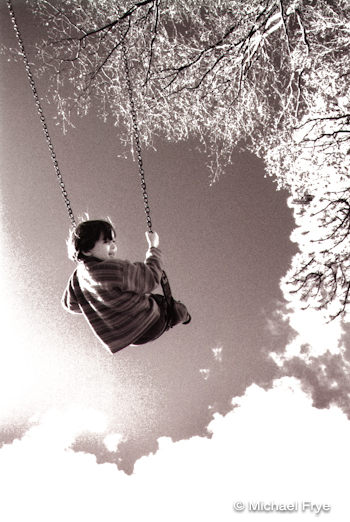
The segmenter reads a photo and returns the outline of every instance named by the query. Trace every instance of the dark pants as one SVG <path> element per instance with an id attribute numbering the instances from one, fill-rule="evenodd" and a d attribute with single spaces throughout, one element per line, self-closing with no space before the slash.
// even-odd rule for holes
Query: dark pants
<path id="1" fill-rule="evenodd" d="M 165 297 L 159 294 L 151 294 L 151 296 L 157 303 L 160 310 L 160 316 L 156 323 L 153 324 L 142 336 L 132 343 L 136 345 L 143 344 L 154 340 L 161 336 L 166 331 L 177 324 L 182 323 L 188 319 L 189 315 L 186 306 L 182 303 L 173 299 L 170 308 L 167 304 Z"/>

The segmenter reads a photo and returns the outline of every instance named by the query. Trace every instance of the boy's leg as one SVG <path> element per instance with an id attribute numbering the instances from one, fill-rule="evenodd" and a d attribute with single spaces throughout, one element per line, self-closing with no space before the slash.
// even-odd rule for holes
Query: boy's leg
<path id="1" fill-rule="evenodd" d="M 142 336 L 132 343 L 134 345 L 144 344 L 151 341 L 156 339 L 162 335 L 168 328 L 167 307 L 165 299 L 162 295 L 156 294 L 151 294 L 151 296 L 157 303 L 159 307 L 160 311 L 160 317 L 157 322 L 152 325 Z"/>
<path id="2" fill-rule="evenodd" d="M 170 314 L 169 323 L 169 327 L 172 327 L 180 323 L 184 324 L 188 324 L 191 320 L 191 317 L 186 307 L 182 302 L 178 301 L 177 301 L 172 298 L 172 304 Z"/>
<path id="3" fill-rule="evenodd" d="M 185 305 L 179 301 L 175 301 L 172 297 L 170 311 L 164 296 L 157 294 L 151 294 L 151 296 L 158 304 L 160 311 L 160 319 L 146 331 L 142 336 L 132 343 L 134 345 L 146 344 L 146 343 L 154 340 L 161 336 L 165 331 L 180 323 L 187 324 L 191 321 L 191 317 Z"/>

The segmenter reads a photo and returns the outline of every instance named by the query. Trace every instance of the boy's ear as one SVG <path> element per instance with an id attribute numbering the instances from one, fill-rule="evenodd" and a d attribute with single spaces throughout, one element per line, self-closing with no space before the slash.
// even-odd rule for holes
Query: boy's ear
<path id="1" fill-rule="evenodd" d="M 82 253 L 84 256 L 88 256 L 87 257 L 92 255 L 91 252 L 92 251 L 82 251 Z"/>

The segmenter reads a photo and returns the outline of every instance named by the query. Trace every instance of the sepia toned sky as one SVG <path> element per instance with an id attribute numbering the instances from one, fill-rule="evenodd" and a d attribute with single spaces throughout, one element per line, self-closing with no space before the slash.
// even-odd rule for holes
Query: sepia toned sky
<path id="1" fill-rule="evenodd" d="M 62 499 L 56 520 L 71 520 L 82 508 L 86 520 L 133 520 L 154 510 L 154 521 L 169 516 L 166 502 L 173 504 L 172 518 L 183 516 L 184 505 L 191 504 L 189 520 L 231 519 L 233 501 L 337 502 L 339 513 L 344 514 L 342 488 L 335 459 L 347 447 L 349 421 L 339 409 L 316 410 L 297 379 L 282 377 L 269 353 L 282 351 L 296 333 L 281 315 L 284 306 L 279 284 L 297 247 L 288 240 L 294 224 L 284 191 L 276 192 L 273 181 L 265 177 L 262 162 L 248 153 L 236 154 L 220 181 L 210 187 L 205 155 L 198 151 L 196 141 L 176 144 L 159 141 L 155 150 L 143 152 L 154 229 L 158 232 L 173 295 L 186 304 L 193 318 L 189 326 L 178 326 L 147 346 L 130 347 L 113 356 L 105 351 L 82 318 L 65 313 L 59 301 L 74 265 L 67 257 L 65 244 L 69 222 L 21 61 L 8 61 L 8 55 L 1 55 L 0 98 L 1 123 L 0 168 L 2 334 L 0 370 L 0 468 L 16 470 L 1 479 L 10 500 L 17 475 L 36 520 L 44 520 L 58 499 L 50 489 L 38 508 L 26 487 L 35 466 L 34 482 L 46 491 L 44 476 L 60 483 Z M 54 121 L 55 107 L 44 103 L 44 108 L 60 165 L 76 218 L 111 218 L 116 228 L 119 256 L 134 261 L 143 260 L 146 251 L 145 218 L 136 165 L 120 143 L 117 128 L 96 118 L 93 111 L 64 136 Z M 38 30 L 23 2 L 14 2 L 29 54 Z M 1 44 L 17 46 L 6 7 L 1 5 Z M 143 512 L 129 506 L 135 492 L 144 503 Z M 337 482 L 336 492 L 330 489 L 328 480 L 321 482 L 322 469 Z M 118 488 L 124 495 L 117 508 L 108 500 Z M 337 343 L 342 334 L 336 327 L 329 341 Z M 303 520 L 314 519 L 312 509 L 306 506 Z M 70 498 L 69 483 L 81 483 Z M 171 494 L 175 483 L 179 490 L 176 504 Z M 334 459 L 324 449 L 331 440 Z M 38 92 L 45 92 L 45 83 L 38 80 Z M 280 486 L 282 476 L 292 494 Z M 294 491 L 292 486 L 299 477 L 305 476 Z M 246 511 L 241 520 L 251 519 Z"/>

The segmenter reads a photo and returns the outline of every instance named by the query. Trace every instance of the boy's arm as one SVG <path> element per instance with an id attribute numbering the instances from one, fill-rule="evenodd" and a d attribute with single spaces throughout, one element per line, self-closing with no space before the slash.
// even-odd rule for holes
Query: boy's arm
<path id="1" fill-rule="evenodd" d="M 159 239 L 157 234 L 153 234 L 149 241 L 149 248 L 146 254 L 146 258 L 144 262 L 137 262 L 133 263 L 129 261 L 120 259 L 97 263 L 90 269 L 90 275 L 96 284 L 97 288 L 103 288 L 108 291 L 116 287 L 123 292 L 131 292 L 139 294 L 148 294 L 155 290 L 159 284 L 162 276 L 163 267 L 162 252 L 154 245 L 159 243 Z M 146 235 L 148 240 L 148 232 Z"/>
<path id="2" fill-rule="evenodd" d="M 70 278 L 69 282 L 66 289 L 63 294 L 61 302 L 63 307 L 64 308 L 68 311 L 72 313 L 82 313 L 82 311 L 77 301 L 72 285 L 72 278 Z"/>
<path id="3" fill-rule="evenodd" d="M 145 294 L 154 291 L 159 284 L 162 275 L 163 267 L 162 253 L 157 247 L 150 247 L 147 252 L 145 262 L 143 263 L 138 262 L 134 263 L 130 263 L 126 262 L 124 266 L 122 290 L 129 291 L 141 294 Z"/>
<path id="4" fill-rule="evenodd" d="M 146 232 L 146 238 L 149 246 L 144 263 L 134 263 L 128 265 L 123 278 L 123 284 L 124 290 L 131 291 L 138 293 L 150 293 L 159 285 L 163 269 L 163 261 L 162 254 L 159 248 L 159 235 L 155 232 Z"/>

